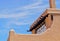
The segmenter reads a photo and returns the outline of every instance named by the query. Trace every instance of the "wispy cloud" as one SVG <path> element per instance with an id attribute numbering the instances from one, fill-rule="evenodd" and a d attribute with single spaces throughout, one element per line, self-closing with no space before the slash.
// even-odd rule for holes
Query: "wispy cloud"
<path id="1" fill-rule="evenodd" d="M 48 7 L 48 5 L 46 5 L 48 4 L 42 5 L 44 4 L 43 1 L 44 0 L 38 0 L 38 2 L 32 4 L 22 7 L 16 8 L 16 10 L 27 10 L 32 9 L 41 8 L 39 9 L 43 8 L 41 9 Z"/>
<path id="2" fill-rule="evenodd" d="M 3 14 L 0 14 L 0 18 L 14 18 L 19 17 L 23 17 L 27 15 L 30 13 L 30 11 L 28 10 L 32 9 L 30 10 L 35 9 L 37 10 L 38 8 L 39 10 L 45 9 L 49 6 L 47 5 L 41 5 L 39 4 L 43 4 L 38 2 L 30 5 L 29 5 L 22 7 L 15 9 L 17 11 L 22 10 L 22 12 L 17 13 L 13 13 L 9 14 L 8 10 L 7 13 Z M 41 8 L 42 8 L 43 9 L 41 9 Z M 32 12 L 32 14 L 33 14 L 33 13 Z M 27 14 L 27 13 L 28 13 L 28 14 Z"/>
<path id="3" fill-rule="evenodd" d="M 11 21 L 7 23 L 10 25 L 12 24 L 17 25 L 30 25 L 32 23 L 30 22 L 23 22 L 13 21 L 15 22 Z"/>
<path id="4" fill-rule="evenodd" d="M 29 14 L 27 13 L 29 12 L 21 12 L 23 13 L 15 14 L 0 14 L 0 18 L 16 18 L 23 17 Z"/>
<path id="5" fill-rule="evenodd" d="M 21 7 L 16 8 L 8 11 L 8 8 L 7 11 L 3 10 L 2 12 L 6 12 L 1 14 L 0 13 L 0 18 L 11 18 L 11 20 L 13 19 L 13 20 L 14 21 L 9 21 L 7 24 L 7 27 L 10 27 L 8 26 L 12 24 L 19 25 L 25 25 L 33 23 L 31 22 L 33 21 L 25 22 L 24 21 L 18 22 L 18 20 L 18 19 L 23 18 L 27 17 L 28 18 L 30 18 L 27 16 L 37 15 L 38 12 L 37 11 L 41 12 L 42 10 L 47 8 L 49 6 L 46 4 L 44 5 L 42 0 L 38 0 L 37 2 L 32 4 Z M 18 11 L 21 10 L 23 12 L 19 12 L 15 13 L 17 11 Z M 14 20 L 15 19 L 17 19 L 17 20 Z M 33 11 L 34 10 L 36 11 Z M 10 11 L 10 12 L 9 13 L 9 11 Z M 27 19 L 26 19 L 26 20 L 27 20 Z"/>

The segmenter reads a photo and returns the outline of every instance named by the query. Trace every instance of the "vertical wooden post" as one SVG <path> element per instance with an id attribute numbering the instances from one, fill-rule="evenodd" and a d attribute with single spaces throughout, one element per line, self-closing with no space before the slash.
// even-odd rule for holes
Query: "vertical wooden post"
<path id="1" fill-rule="evenodd" d="M 49 0 L 50 6 L 50 8 L 56 8 L 55 1 L 56 0 Z"/>

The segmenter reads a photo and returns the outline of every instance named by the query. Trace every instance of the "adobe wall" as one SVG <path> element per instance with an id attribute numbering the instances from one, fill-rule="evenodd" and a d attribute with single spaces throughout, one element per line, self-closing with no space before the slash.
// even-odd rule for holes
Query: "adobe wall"
<path id="1" fill-rule="evenodd" d="M 11 31 L 10 34 L 10 36 L 9 41 L 60 41 L 60 15 L 54 15 L 54 18 L 53 23 L 51 27 L 52 28 L 50 28 L 40 35 L 35 34 L 25 35 L 17 34 Z M 11 33 L 12 33 L 12 34 L 11 35 Z"/>

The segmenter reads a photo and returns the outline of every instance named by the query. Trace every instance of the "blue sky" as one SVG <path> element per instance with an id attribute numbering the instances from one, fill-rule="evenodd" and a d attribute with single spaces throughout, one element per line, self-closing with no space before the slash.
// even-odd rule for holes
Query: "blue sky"
<path id="1" fill-rule="evenodd" d="M 27 30 L 29 30 L 31 24 L 44 12 L 45 9 L 46 11 L 46 8 L 49 8 L 49 2 L 48 4 L 49 0 L 0 0 L 0 41 L 7 41 L 8 35 L 9 35 L 9 31 L 12 29 L 14 29 L 16 33 L 23 34 L 31 34 L 31 32 L 27 32 Z M 60 3 L 60 0 L 56 0 L 56 4 L 57 8 L 60 8 L 60 5 L 59 7 Z"/>

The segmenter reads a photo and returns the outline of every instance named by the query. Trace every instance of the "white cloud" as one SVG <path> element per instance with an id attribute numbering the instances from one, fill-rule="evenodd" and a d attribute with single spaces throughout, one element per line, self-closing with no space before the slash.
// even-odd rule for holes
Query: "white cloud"
<path id="1" fill-rule="evenodd" d="M 16 8 L 16 10 L 27 10 L 31 9 L 42 8 L 42 10 L 44 6 L 44 8 L 48 6 L 49 5 L 41 5 L 44 4 L 42 0 L 37 0 L 39 1 L 33 4 L 28 5 L 23 7 Z"/>
<path id="2" fill-rule="evenodd" d="M 35 11 L 40 10 L 41 13 L 42 9 L 45 9 L 49 6 L 47 4 L 43 5 L 40 5 L 44 3 L 43 2 L 42 0 L 38 0 L 38 2 L 37 2 L 33 4 L 32 4 L 22 7 L 17 8 L 12 10 L 11 12 L 14 11 L 12 12 L 22 10 L 22 12 L 17 13 L 13 14 L 15 13 L 8 14 L 10 12 L 6 11 L 7 13 L 6 15 L 6 13 L 4 14 L 0 14 L 0 18 L 16 18 L 21 19 L 19 18 L 27 17 L 31 14 L 32 14 L 36 15 L 28 10 L 30 9 L 33 10 L 31 9 L 35 9 L 37 10 Z M 9 27 L 9 25 L 14 24 L 18 25 L 22 25 L 31 24 L 31 20 L 30 22 L 25 22 L 21 21 L 23 22 L 19 22 L 16 20 L 12 21 L 10 21 L 7 23 L 7 27 Z M 37 13 L 36 12 L 36 14 L 37 14 Z"/>
<path id="3" fill-rule="evenodd" d="M 28 15 L 28 12 L 21 12 L 23 13 L 13 14 L 0 14 L 0 18 L 15 18 L 24 17 Z"/>
<path id="4" fill-rule="evenodd" d="M 27 22 L 21 21 L 23 22 L 13 21 L 9 21 L 5 26 L 5 28 L 10 29 L 15 28 L 10 26 L 16 25 L 18 26 L 25 25 L 29 25 L 33 22 L 29 21 L 31 22 Z"/>
<path id="5" fill-rule="evenodd" d="M 0 14 L 0 18 L 14 18 L 19 17 L 23 17 L 27 15 L 29 15 L 30 12 L 29 9 L 41 9 L 39 10 L 45 9 L 49 6 L 47 5 L 40 5 L 42 6 L 38 5 L 41 3 L 36 3 L 31 5 L 25 6 L 23 7 L 19 9 L 19 10 L 23 10 L 23 12 L 20 12 L 17 14 L 18 13 L 14 14 L 15 13 L 8 14 Z M 16 9 L 18 10 L 18 8 Z M 33 14 L 33 13 L 32 12 L 32 14 Z"/>
<path id="6" fill-rule="evenodd" d="M 32 23 L 30 22 L 22 22 L 24 21 L 20 22 L 16 21 L 14 22 L 9 22 L 10 26 L 11 24 L 20 25 L 27 25 Z"/>

